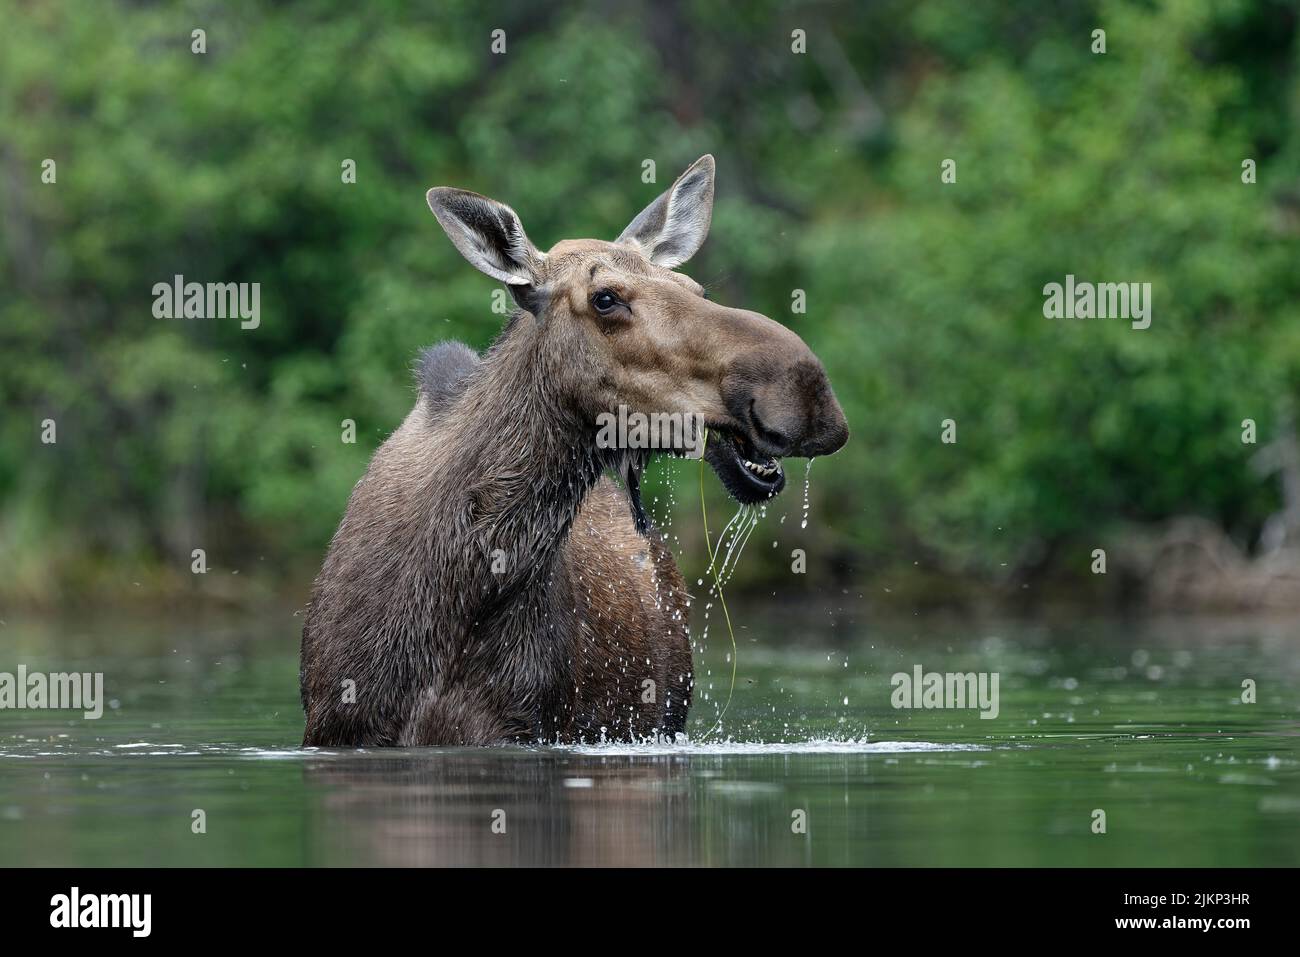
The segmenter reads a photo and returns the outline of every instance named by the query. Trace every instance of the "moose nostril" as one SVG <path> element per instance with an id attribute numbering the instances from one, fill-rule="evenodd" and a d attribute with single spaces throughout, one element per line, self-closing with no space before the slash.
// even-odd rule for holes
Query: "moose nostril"
<path id="1" fill-rule="evenodd" d="M 764 443 L 772 447 L 773 452 L 778 455 L 786 455 L 794 445 L 789 436 L 766 425 L 759 416 L 756 409 L 755 400 L 751 399 L 749 413 L 750 420 L 756 434 Z"/>

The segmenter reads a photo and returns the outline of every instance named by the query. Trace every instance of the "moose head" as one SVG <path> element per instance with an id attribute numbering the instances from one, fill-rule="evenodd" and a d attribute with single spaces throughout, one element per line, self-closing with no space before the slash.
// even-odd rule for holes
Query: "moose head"
<path id="1" fill-rule="evenodd" d="M 759 503 L 779 493 L 786 483 L 781 458 L 828 456 L 847 442 L 847 423 L 821 363 L 797 334 L 761 314 L 712 302 L 697 282 L 678 270 L 701 247 L 711 223 L 715 172 L 714 158 L 706 154 L 690 166 L 670 187 L 639 214 L 614 242 L 591 239 L 563 240 L 544 253 L 532 244 L 513 208 L 475 193 L 445 186 L 428 190 L 427 203 L 458 250 L 475 268 L 507 285 L 518 304 L 537 322 L 537 350 L 562 361 L 552 362 L 547 389 L 588 423 L 623 407 L 628 412 L 690 416 L 708 426 L 708 440 L 704 455 L 731 495 L 741 503 Z"/>

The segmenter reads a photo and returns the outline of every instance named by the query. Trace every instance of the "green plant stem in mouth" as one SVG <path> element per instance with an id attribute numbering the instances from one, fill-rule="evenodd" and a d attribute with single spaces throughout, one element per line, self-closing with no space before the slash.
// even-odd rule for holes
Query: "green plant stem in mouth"
<path id="1" fill-rule="evenodd" d="M 706 736 L 721 728 L 723 719 L 729 708 L 733 696 L 737 671 L 737 647 L 722 586 L 711 545 L 704 493 L 704 458 L 700 456 L 699 487 L 703 524 L 709 565 L 723 612 L 732 648 L 732 668 L 730 685 L 726 702 L 715 723 Z M 708 431 L 706 426 L 704 434 L 704 445 L 707 447 Z"/>

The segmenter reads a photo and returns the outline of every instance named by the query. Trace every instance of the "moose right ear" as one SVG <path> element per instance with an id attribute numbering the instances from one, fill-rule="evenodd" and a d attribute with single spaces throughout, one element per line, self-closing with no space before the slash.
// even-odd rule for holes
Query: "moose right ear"
<path id="1" fill-rule="evenodd" d="M 703 243 L 710 226 L 714 194 L 715 162 L 712 154 L 706 154 L 693 163 L 672 185 L 633 220 L 618 238 L 617 242 L 635 244 L 652 263 L 671 269 L 690 259 Z"/>
<path id="2" fill-rule="evenodd" d="M 450 239 L 467 261 L 486 274 L 510 285 L 534 285 L 539 281 L 544 255 L 533 246 L 527 237 L 516 213 L 508 206 L 473 192 L 449 187 L 435 187 L 428 191 L 426 197 L 429 206 Z"/>

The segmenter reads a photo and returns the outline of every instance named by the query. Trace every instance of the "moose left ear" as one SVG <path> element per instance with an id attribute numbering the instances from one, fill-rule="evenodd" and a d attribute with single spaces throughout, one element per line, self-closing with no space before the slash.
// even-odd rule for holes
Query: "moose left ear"
<path id="1" fill-rule="evenodd" d="M 666 268 L 672 268 L 687 261 L 700 247 L 707 235 L 710 226 L 714 193 L 715 163 L 712 154 L 706 154 L 690 166 L 674 183 L 671 188 L 662 194 L 641 212 L 620 235 L 617 242 L 637 245 L 651 262 Z"/>
<path id="2" fill-rule="evenodd" d="M 545 256 L 534 247 L 527 237 L 516 213 L 507 205 L 469 191 L 447 187 L 429 189 L 426 198 L 429 206 L 448 236 L 467 261 L 486 274 L 512 286 L 531 286 L 538 281 Z"/>

